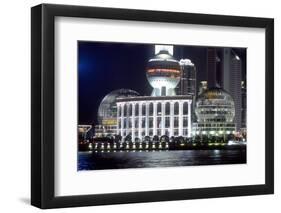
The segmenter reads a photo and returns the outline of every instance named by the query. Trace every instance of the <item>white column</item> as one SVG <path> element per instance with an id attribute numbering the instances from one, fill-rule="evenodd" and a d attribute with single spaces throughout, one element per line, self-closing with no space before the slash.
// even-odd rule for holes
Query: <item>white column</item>
<path id="1" fill-rule="evenodd" d="M 157 135 L 157 102 L 155 102 L 157 101 L 153 102 L 153 136 Z"/>
<path id="2" fill-rule="evenodd" d="M 170 102 L 170 133 L 169 137 L 174 136 L 174 102 Z"/>
<path id="3" fill-rule="evenodd" d="M 141 136 L 142 128 L 142 103 L 139 103 L 139 113 L 138 118 L 139 116 L 138 125 L 138 136 L 141 140 L 142 138 L 142 134 Z"/>
<path id="4" fill-rule="evenodd" d="M 121 108 L 121 131 L 122 141 L 123 141 L 124 127 L 124 104 L 122 103 L 120 104 Z"/>
<path id="5" fill-rule="evenodd" d="M 117 115 L 116 120 L 117 118 L 117 124 L 116 133 L 117 135 L 120 134 L 119 130 L 120 132 L 119 125 L 119 120 L 121 123 L 120 118 L 121 118 L 120 113 L 120 105 L 121 104 L 117 103 Z"/>
<path id="6" fill-rule="evenodd" d="M 135 103 L 132 103 L 132 142 L 135 142 Z"/>
<path id="7" fill-rule="evenodd" d="M 145 115 L 145 136 L 148 136 L 149 134 L 149 130 L 148 132 L 149 126 L 149 102 L 146 102 L 146 105 L 145 110 L 146 108 L 145 112 L 146 110 Z"/>
<path id="8" fill-rule="evenodd" d="M 125 117 L 126 115 L 126 127 L 125 131 L 126 133 L 126 137 L 129 133 L 129 104 L 126 104 L 126 109 L 127 109 L 126 113 Z"/>
<path id="9" fill-rule="evenodd" d="M 161 107 L 161 136 L 165 134 L 165 102 L 162 102 Z"/>
<path id="10" fill-rule="evenodd" d="M 191 113 L 192 115 L 191 110 L 191 101 L 189 101 L 188 104 L 188 137 L 191 137 L 192 126 L 191 121 Z"/>
<path id="11" fill-rule="evenodd" d="M 179 117 L 178 119 L 179 123 L 178 128 L 179 126 L 179 136 L 182 136 L 183 134 L 183 102 L 181 101 L 179 101 Z"/>

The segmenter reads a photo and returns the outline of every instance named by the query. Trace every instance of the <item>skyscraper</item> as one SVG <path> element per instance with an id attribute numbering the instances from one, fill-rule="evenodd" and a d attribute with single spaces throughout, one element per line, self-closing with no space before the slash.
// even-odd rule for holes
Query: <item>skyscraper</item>
<path id="1" fill-rule="evenodd" d="M 192 63 L 190 59 L 182 59 L 180 60 L 181 72 L 180 82 L 178 85 L 176 89 L 177 95 L 190 95 L 194 97 L 195 97 L 197 92 L 196 78 L 196 68 L 194 64 Z"/>
<path id="2" fill-rule="evenodd" d="M 242 65 L 241 60 L 237 53 L 231 48 L 207 48 L 207 78 L 208 88 L 221 87 L 230 94 L 234 101 L 235 105 L 235 115 L 234 122 L 238 131 L 242 128 L 242 91 L 241 87 L 242 75 Z"/>
<path id="3" fill-rule="evenodd" d="M 220 58 L 218 57 L 217 50 L 216 48 L 207 48 L 207 76 L 208 88 L 211 88 L 218 87 L 218 72 L 220 68 Z"/>
<path id="4" fill-rule="evenodd" d="M 223 71 L 222 74 L 222 85 L 223 89 L 227 91 L 233 98 L 235 105 L 235 116 L 234 121 L 236 125 L 238 132 L 241 128 L 242 124 L 242 92 L 241 88 L 242 74 L 242 65 L 240 57 L 239 57 L 233 49 L 229 48 L 223 48 L 222 53 L 222 59 L 221 66 Z"/>
<path id="5" fill-rule="evenodd" d="M 242 127 L 245 131 L 246 126 L 247 118 L 246 120 L 247 116 L 247 100 L 246 95 L 247 97 L 246 83 L 245 81 L 241 81 L 241 95 L 242 97 L 241 108 L 242 106 L 241 111 L 241 129 Z"/>
<path id="6" fill-rule="evenodd" d="M 208 81 L 200 81 L 199 85 L 199 89 L 198 94 L 199 95 L 207 90 L 208 87 L 207 82 Z"/>

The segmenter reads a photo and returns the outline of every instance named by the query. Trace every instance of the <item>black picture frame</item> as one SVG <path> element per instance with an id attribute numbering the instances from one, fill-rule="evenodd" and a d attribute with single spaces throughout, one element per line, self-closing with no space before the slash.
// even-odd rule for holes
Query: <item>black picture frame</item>
<path id="1" fill-rule="evenodd" d="M 42 209 L 51 208 L 69 207 L 114 204 L 164 201 L 189 199 L 255 195 L 274 193 L 274 20 L 269 18 L 262 18 L 216 15 L 186 13 L 122 9 L 117 9 L 97 7 L 74 6 L 46 4 L 42 4 L 31 8 L 31 103 L 31 194 L 31 204 Z M 59 16 L 68 17 L 92 18 L 154 22 L 208 25 L 227 26 L 248 27 L 253 28 L 264 28 L 266 33 L 265 63 L 265 89 L 266 99 L 265 113 L 266 117 L 265 132 L 265 184 L 257 185 L 235 186 L 216 187 L 212 188 L 184 189 L 155 191 L 85 195 L 66 196 L 56 197 L 54 194 L 55 185 L 54 156 L 55 109 L 54 60 L 54 27 L 55 17 Z"/>

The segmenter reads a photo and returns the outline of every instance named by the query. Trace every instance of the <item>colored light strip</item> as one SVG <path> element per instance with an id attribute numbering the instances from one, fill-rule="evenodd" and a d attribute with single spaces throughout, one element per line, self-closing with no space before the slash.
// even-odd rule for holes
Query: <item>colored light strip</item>
<path id="1" fill-rule="evenodd" d="M 148 69 L 147 72 L 150 73 L 164 72 L 165 73 L 178 73 L 176 74 L 180 73 L 180 70 L 172 69 Z"/>

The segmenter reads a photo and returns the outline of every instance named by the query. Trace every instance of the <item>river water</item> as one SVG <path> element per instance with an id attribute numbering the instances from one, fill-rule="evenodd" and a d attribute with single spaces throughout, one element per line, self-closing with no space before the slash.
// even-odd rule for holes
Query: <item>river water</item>
<path id="1" fill-rule="evenodd" d="M 102 153 L 88 152 L 78 152 L 78 170 L 90 170 L 113 169 L 136 168 L 166 167 L 186 166 L 205 165 L 230 164 L 239 164 L 246 163 L 246 149 L 241 150 L 237 149 L 238 150 L 187 150 L 171 151 L 139 152 L 140 151 L 132 152 L 106 152 Z"/>

